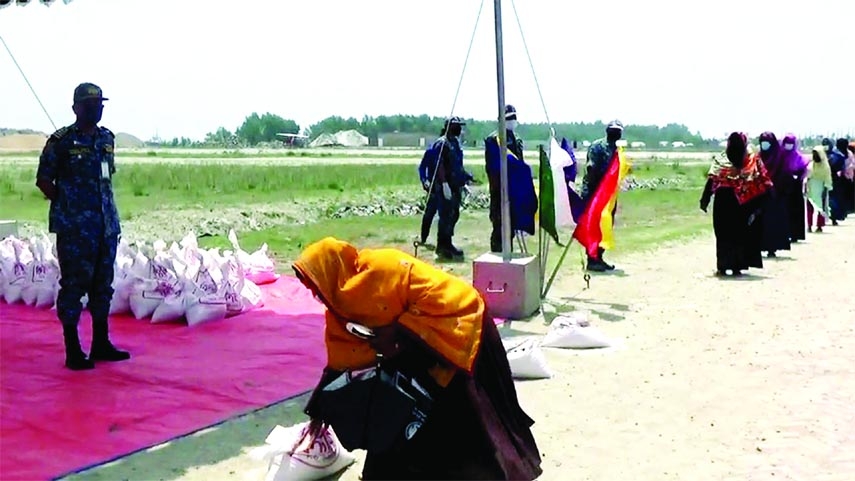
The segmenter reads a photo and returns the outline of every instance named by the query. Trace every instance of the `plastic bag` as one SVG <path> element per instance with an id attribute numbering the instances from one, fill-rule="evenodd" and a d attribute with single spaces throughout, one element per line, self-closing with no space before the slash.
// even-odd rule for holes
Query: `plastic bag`
<path id="1" fill-rule="evenodd" d="M 184 316 L 186 311 L 185 296 L 185 281 L 176 281 L 176 283 L 171 285 L 167 284 L 162 284 L 162 286 L 168 286 L 168 290 L 162 291 L 164 298 L 151 315 L 151 323 L 157 323 L 172 322 L 181 320 Z"/>
<path id="2" fill-rule="evenodd" d="M 606 336 L 598 329 L 590 325 L 583 315 L 577 315 L 575 316 L 559 316 L 554 319 L 542 342 L 542 346 L 547 347 L 581 349 L 611 347 L 613 341 Z"/>
<path id="3" fill-rule="evenodd" d="M 241 249 L 235 232 L 232 228 L 229 232 L 228 237 L 234 249 L 235 255 L 240 262 L 244 271 L 245 277 L 257 285 L 261 285 L 275 282 L 280 276 L 275 271 L 275 266 L 272 260 L 267 254 L 268 247 L 265 242 L 258 250 L 251 254 L 247 253 Z"/>
<path id="4" fill-rule="evenodd" d="M 513 378 L 521 379 L 542 379 L 552 377 L 552 373 L 547 364 L 544 356 L 539 344 L 535 338 L 528 338 L 508 348 L 506 343 L 506 350 Z"/>
<path id="5" fill-rule="evenodd" d="M 28 282 L 22 290 L 22 298 L 26 304 L 40 308 L 47 308 L 52 306 L 58 290 L 59 268 L 57 259 L 53 256 L 51 239 L 45 235 L 41 238 L 33 238 L 30 243 L 34 261 L 28 267 Z"/>
<path id="6" fill-rule="evenodd" d="M 7 249 L 7 255 L 3 258 L 4 286 L 4 298 L 7 303 L 13 304 L 21 301 L 23 290 L 31 282 L 27 277 L 29 263 L 33 262 L 33 256 L 27 243 L 20 239 L 11 236 L 3 241 L 7 241 L 11 247 L 11 254 L 10 256 Z"/>
<path id="7" fill-rule="evenodd" d="M 295 450 L 295 445 L 305 434 L 310 423 L 303 423 L 287 428 L 277 425 L 266 438 L 266 445 L 251 452 L 251 456 L 257 460 L 269 462 L 265 481 L 312 481 L 328 478 L 346 468 L 355 462 L 355 456 L 343 448 L 332 428 L 328 427 L 315 439 L 306 438 Z"/>

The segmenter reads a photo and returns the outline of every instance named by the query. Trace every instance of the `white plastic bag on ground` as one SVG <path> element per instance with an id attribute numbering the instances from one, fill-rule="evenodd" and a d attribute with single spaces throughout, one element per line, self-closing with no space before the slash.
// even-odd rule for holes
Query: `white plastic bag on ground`
<path id="1" fill-rule="evenodd" d="M 164 296 L 163 300 L 152 313 L 151 318 L 151 323 L 161 323 L 178 321 L 184 317 L 186 310 L 184 290 L 186 281 L 176 281 L 175 285 L 163 285 L 168 286 L 168 290 L 163 292 Z"/>
<path id="2" fill-rule="evenodd" d="M 227 305 L 227 316 L 232 316 L 240 314 L 245 311 L 243 300 L 241 294 L 245 281 L 242 267 L 236 257 L 232 255 L 226 255 L 221 261 L 222 263 L 220 267 L 223 280 L 224 295 Z"/>
<path id="3" fill-rule="evenodd" d="M 31 243 L 33 261 L 28 267 L 28 277 L 29 281 L 22 290 L 22 298 L 26 304 L 40 308 L 47 308 L 52 306 L 57 295 L 59 272 L 57 259 L 53 256 L 50 238 L 45 235 L 41 238 L 32 238 Z"/>
<path id="4" fill-rule="evenodd" d="M 260 308 L 264 306 L 263 297 L 260 287 L 248 279 L 246 279 L 240 292 L 241 300 L 244 308 L 244 312 L 251 310 Z"/>
<path id="5" fill-rule="evenodd" d="M 294 446 L 308 428 L 309 422 L 287 428 L 277 425 L 266 438 L 266 445 L 251 452 L 252 458 L 269 463 L 265 481 L 313 481 L 327 478 L 343 470 L 355 462 L 355 457 L 343 448 L 331 427 L 325 429 L 317 439 L 306 439 L 294 450 Z"/>
<path id="6" fill-rule="evenodd" d="M 519 379 L 542 379 L 552 377 L 552 373 L 547 364 L 539 343 L 533 338 L 527 338 L 513 345 L 510 341 L 502 341 L 505 343 L 508 359 L 513 377 Z"/>
<path id="7" fill-rule="evenodd" d="M 185 294 L 185 317 L 189 326 L 205 322 L 221 320 L 225 318 L 228 308 L 225 296 L 225 285 L 227 281 L 222 280 L 222 272 L 216 264 L 217 253 L 201 251 L 202 259 L 202 265 L 195 279 L 189 282 Z"/>
<path id="8" fill-rule="evenodd" d="M 280 276 L 275 271 L 275 266 L 272 260 L 267 254 L 268 247 L 265 242 L 258 250 L 251 254 L 247 253 L 241 249 L 235 232 L 232 228 L 229 232 L 228 237 L 233 247 L 236 256 L 241 263 L 245 277 L 257 285 L 261 285 L 275 282 Z"/>
<path id="9" fill-rule="evenodd" d="M 163 301 L 164 295 L 158 291 L 159 283 L 153 279 L 142 279 L 138 278 L 133 281 L 129 298 L 130 309 L 135 318 L 139 320 L 150 318 L 157 308 Z"/>
<path id="10" fill-rule="evenodd" d="M 31 281 L 27 278 L 28 266 L 33 262 L 33 256 L 27 243 L 20 239 L 11 236 L 3 241 L 8 241 L 9 248 L 3 258 L 3 264 L 2 269 L 4 273 L 4 297 L 6 302 L 10 304 L 19 303 L 22 299 L 22 294 L 24 290 Z"/>
<path id="11" fill-rule="evenodd" d="M 612 346 L 613 342 L 598 329 L 590 325 L 583 315 L 576 315 L 574 316 L 559 316 L 554 319 L 541 344 L 545 347 L 566 348 L 579 349 L 600 348 Z"/>

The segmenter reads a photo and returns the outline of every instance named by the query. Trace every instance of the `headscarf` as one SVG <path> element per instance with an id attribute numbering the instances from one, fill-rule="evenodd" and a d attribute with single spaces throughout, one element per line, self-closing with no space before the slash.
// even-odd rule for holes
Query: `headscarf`
<path id="1" fill-rule="evenodd" d="M 329 368 L 337 370 L 357 369 L 371 366 L 375 361 L 375 353 L 368 343 L 350 334 L 345 327 L 350 321 L 372 328 L 396 325 L 412 334 L 444 361 L 428 371 L 440 385 L 447 385 L 458 369 L 471 373 L 481 343 L 481 330 L 485 305 L 479 293 L 470 283 L 396 249 L 357 249 L 348 243 L 331 237 L 327 237 L 306 247 L 294 265 L 294 269 L 301 281 L 318 295 L 327 308 L 325 334 Z"/>
<path id="2" fill-rule="evenodd" d="M 765 141 L 770 143 L 770 148 L 767 150 L 760 150 L 760 157 L 771 179 L 777 183 L 781 180 L 782 168 L 783 164 L 781 161 L 781 150 L 780 145 L 774 133 L 767 130 L 760 135 L 759 140 L 761 143 Z"/>
<path id="3" fill-rule="evenodd" d="M 790 133 L 783 138 L 782 145 L 793 144 L 793 149 L 789 151 L 782 147 L 780 163 L 787 175 L 803 177 L 809 161 L 810 160 L 799 152 L 799 143 L 797 138 L 794 134 Z"/>
<path id="4" fill-rule="evenodd" d="M 743 204 L 755 198 L 769 190 L 772 185 L 765 168 L 762 162 L 758 162 L 759 158 L 758 154 L 749 154 L 747 136 L 740 132 L 733 132 L 728 139 L 725 156 L 726 160 L 720 157 L 715 158 L 709 171 L 708 176 L 712 182 L 713 193 L 722 188 L 729 188 L 733 189 L 738 202 Z"/>
<path id="5" fill-rule="evenodd" d="M 815 146 L 812 151 L 813 156 L 818 157 L 820 161 L 811 160 L 808 166 L 808 178 L 810 179 L 822 181 L 827 188 L 832 188 L 832 174 L 827 155 L 826 150 L 824 146 Z"/>

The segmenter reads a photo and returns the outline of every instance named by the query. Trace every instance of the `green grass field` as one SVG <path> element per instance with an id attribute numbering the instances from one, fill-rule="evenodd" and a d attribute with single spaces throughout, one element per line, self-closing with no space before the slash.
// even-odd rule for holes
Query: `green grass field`
<path id="1" fill-rule="evenodd" d="M 411 158 L 400 164 L 299 165 L 293 166 L 222 163 L 185 164 L 180 162 L 136 163 L 132 160 L 120 163 L 114 184 L 127 240 L 178 240 L 190 227 L 199 235 L 201 246 L 230 248 L 226 236 L 229 227 L 235 228 L 244 250 L 253 250 L 266 242 L 281 271 L 288 271 L 291 262 L 307 244 L 329 235 L 348 240 L 359 246 L 394 246 L 413 253 L 413 240 L 418 236 L 423 196 Z M 666 161 L 637 163 L 628 182 L 641 187 L 621 193 L 617 218 L 615 254 L 644 249 L 697 234 L 709 226 L 709 220 L 696 208 L 707 167 Z M 0 217 L 21 221 L 23 233 L 44 231 L 48 205 L 34 186 L 35 164 L 8 162 L 0 164 Z M 465 277 L 471 273 L 471 259 L 488 250 L 490 225 L 484 203 L 486 178 L 482 167 L 474 162 L 468 167 L 482 184 L 474 188 L 476 201 L 463 211 L 454 242 L 467 253 L 467 262 L 444 265 Z M 567 266 L 577 266 L 581 250 L 576 248 L 567 260 Z M 537 252 L 537 237 L 527 238 L 529 252 Z M 422 249 L 418 256 L 433 261 L 433 253 Z M 550 259 L 558 258 L 558 246 L 551 247 Z M 538 165 L 532 165 L 536 177 Z"/>

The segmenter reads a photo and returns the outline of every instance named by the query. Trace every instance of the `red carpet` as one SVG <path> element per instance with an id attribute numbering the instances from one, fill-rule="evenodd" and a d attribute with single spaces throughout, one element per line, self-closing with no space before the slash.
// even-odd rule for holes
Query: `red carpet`
<path id="1" fill-rule="evenodd" d="M 61 329 L 54 312 L 21 305 L 0 304 L 0 479 L 5 481 L 51 479 L 149 447 L 307 391 L 313 387 L 325 362 L 322 308 L 294 277 L 283 277 L 274 284 L 263 286 L 264 308 L 221 321 L 189 327 L 181 324 L 153 324 L 128 317 L 115 317 L 111 323 L 111 337 L 116 345 L 130 351 L 133 359 L 118 363 L 99 363 L 93 371 L 73 372 L 65 369 Z M 87 352 L 91 335 L 91 321 L 86 313 L 81 321 L 81 337 Z"/>

